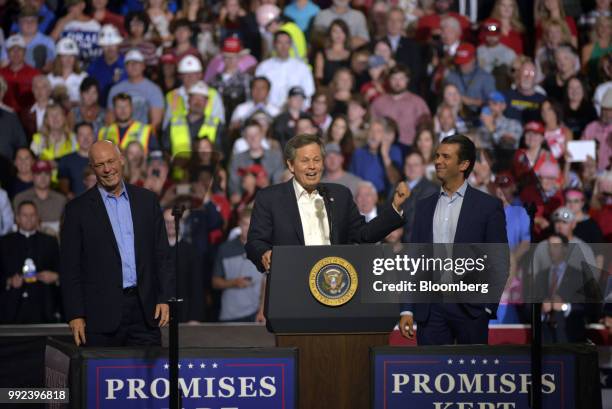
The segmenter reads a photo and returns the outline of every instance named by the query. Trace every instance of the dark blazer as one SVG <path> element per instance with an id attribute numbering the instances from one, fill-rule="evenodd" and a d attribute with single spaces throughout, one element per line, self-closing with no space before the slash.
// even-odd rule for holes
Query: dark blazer
<path id="1" fill-rule="evenodd" d="M 422 177 L 421 179 L 412 190 L 409 198 L 404 203 L 402 207 L 404 212 L 404 218 L 406 222 L 404 226 L 404 231 L 402 239 L 403 242 L 408 243 L 412 242 L 413 230 L 415 219 L 417 202 L 422 199 L 440 191 L 440 187 L 429 180 L 425 177 Z"/>
<path id="2" fill-rule="evenodd" d="M 260 271 L 264 271 L 261 261 L 262 255 L 274 246 L 281 245 L 304 245 L 303 229 L 301 221 L 292 179 L 287 182 L 271 186 L 258 192 L 256 197 L 246 244 L 247 257 L 255 264 Z M 386 205 L 376 218 L 366 224 L 364 217 L 360 215 L 349 189 L 342 185 L 330 183 L 322 183 L 329 193 L 329 199 L 325 203 L 330 228 L 330 244 L 375 243 L 383 239 L 387 234 L 401 226 L 405 220 L 393 209 L 391 204 Z"/>
<path id="3" fill-rule="evenodd" d="M 3 285 L 0 289 L 0 323 L 17 324 L 56 323 L 57 319 L 56 315 L 59 311 L 59 289 L 55 284 L 49 285 L 39 281 L 32 283 L 24 283 L 20 289 L 13 288 L 6 290 Z M 30 257 L 35 264 L 37 272 L 48 270 L 57 272 L 59 267 L 59 249 L 57 239 L 44 233 L 37 232 L 28 238 L 18 232 L 12 232 L 0 238 L 0 283 L 5 283 L 7 279 L 18 273 L 21 273 L 25 260 Z M 27 292 L 28 298 L 22 297 Z"/>
<path id="4" fill-rule="evenodd" d="M 580 270 L 568 265 L 567 265 L 560 284 L 556 292 L 563 301 L 569 303 L 585 303 L 594 304 L 600 302 L 603 298 L 596 279 L 591 275 L 589 269 Z M 544 298 L 549 298 L 551 269 L 548 268 L 537 273 L 534 282 L 534 291 L 537 296 L 537 301 L 541 302 Z M 585 309 L 583 305 L 578 308 Z"/>
<path id="5" fill-rule="evenodd" d="M 507 238 L 505 214 L 501 200 L 475 189 L 468 185 L 459 215 L 455 236 L 454 243 L 507 243 Z M 433 219 L 439 195 L 438 192 L 417 202 L 415 212 L 418 216 L 414 224 L 413 243 L 433 243 Z M 495 268 L 499 272 L 495 276 L 495 282 L 490 282 L 491 292 L 497 290 L 501 296 L 508 274 L 508 253 L 505 253 L 487 257 L 491 264 L 490 268 Z M 425 303 L 411 304 L 401 305 L 401 311 L 412 311 L 414 315 L 414 321 L 423 322 L 428 319 L 430 305 Z M 491 316 L 495 318 L 498 304 L 467 304 L 462 304 L 469 316 L 476 317 L 486 312 L 484 308 L 489 308 L 493 312 Z"/>
<path id="6" fill-rule="evenodd" d="M 66 321 L 81 317 L 86 319 L 87 330 L 94 332 L 111 332 L 117 329 L 120 324 L 123 298 L 123 282 L 121 258 L 109 218 L 101 195 L 96 185 L 67 204 L 61 231 L 60 260 L 60 276 Z M 157 325 L 153 318 L 156 304 L 166 302 L 174 293 L 175 280 L 173 266 L 170 260 L 169 246 L 163 217 L 155 194 L 145 189 L 126 184 L 130 205 L 133 223 L 138 293 L 145 315 L 146 322 L 152 326 Z"/>
<path id="7" fill-rule="evenodd" d="M 413 40 L 404 36 L 401 36 L 394 57 L 396 62 L 409 68 L 410 72 L 409 90 L 422 96 L 422 80 L 424 79 L 425 75 L 423 68 L 427 64 L 423 64 L 423 52 L 420 44 Z"/>

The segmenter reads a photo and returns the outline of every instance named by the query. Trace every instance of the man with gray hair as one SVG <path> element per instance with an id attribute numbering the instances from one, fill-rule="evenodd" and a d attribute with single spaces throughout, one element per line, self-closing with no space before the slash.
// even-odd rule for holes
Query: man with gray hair
<path id="1" fill-rule="evenodd" d="M 542 86 L 546 92 L 548 98 L 558 101 L 563 101 L 564 99 L 566 85 L 570 78 L 571 78 L 577 74 L 580 68 L 579 57 L 570 46 L 564 45 L 557 47 L 554 56 L 556 69 L 547 76 L 542 82 Z"/>
<path id="2" fill-rule="evenodd" d="M 269 271 L 271 267 L 272 247 L 276 245 L 320 245 L 362 243 L 376 243 L 404 223 L 400 207 L 411 194 L 406 184 L 401 184 L 396 188 L 392 202 L 381 210 L 379 216 L 368 223 L 359 213 L 349 189 L 343 186 L 331 183 L 320 183 L 324 167 L 325 151 L 323 143 L 317 135 L 299 134 L 287 142 L 285 149 L 286 164 L 294 177 L 287 182 L 269 187 L 259 192 L 256 198 L 246 245 L 247 256 L 257 267 L 260 272 Z"/>
<path id="3" fill-rule="evenodd" d="M 378 216 L 378 211 L 377 205 L 378 201 L 378 194 L 374 185 L 368 181 L 363 181 L 358 184 L 357 193 L 355 196 L 355 201 L 360 214 L 365 217 L 366 222 L 369 222 Z"/>

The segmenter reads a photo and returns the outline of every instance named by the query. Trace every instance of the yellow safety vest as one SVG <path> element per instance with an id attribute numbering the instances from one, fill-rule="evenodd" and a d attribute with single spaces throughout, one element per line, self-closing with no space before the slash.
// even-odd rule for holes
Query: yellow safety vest
<path id="1" fill-rule="evenodd" d="M 71 133 L 68 138 L 58 144 L 52 146 L 48 146 L 44 140 L 44 137 L 39 133 L 34 133 L 31 146 L 33 151 L 38 155 L 39 159 L 52 161 L 71 153 L 76 152 L 79 148 L 75 135 Z"/>
<path id="2" fill-rule="evenodd" d="M 126 131 L 122 139 L 120 141 L 119 128 L 115 122 L 109 126 L 100 129 L 98 135 L 98 140 L 109 140 L 118 145 L 123 150 L 125 150 L 130 142 L 135 141 L 140 142 L 146 154 L 148 152 L 149 142 L 151 134 L 151 126 L 147 124 L 144 124 L 138 121 L 133 121 Z"/>
<path id="3" fill-rule="evenodd" d="M 166 95 L 166 103 L 167 109 L 169 109 L 172 117 L 178 116 L 182 116 L 187 115 L 187 108 L 183 98 L 179 93 L 178 89 L 170 90 Z M 218 99 L 218 92 L 214 88 L 208 87 L 208 99 L 207 104 L 204 110 L 204 114 L 206 118 L 212 117 L 213 105 L 217 97 Z"/>
<path id="4" fill-rule="evenodd" d="M 186 116 L 176 116 L 172 117 L 170 125 L 170 138 L 171 152 L 172 156 L 182 153 L 191 152 L 192 148 L 191 143 L 191 137 Z M 219 122 L 219 118 L 212 118 L 208 119 L 205 119 L 197 134 L 197 138 L 200 139 L 207 138 L 214 145 L 216 141 Z"/>
<path id="5" fill-rule="evenodd" d="M 290 56 L 293 57 L 298 58 L 307 63 L 307 44 L 304 33 L 302 31 L 295 23 L 291 22 L 286 22 L 280 26 L 280 31 L 286 32 L 291 37 L 292 41 L 292 47 L 290 50 Z"/>

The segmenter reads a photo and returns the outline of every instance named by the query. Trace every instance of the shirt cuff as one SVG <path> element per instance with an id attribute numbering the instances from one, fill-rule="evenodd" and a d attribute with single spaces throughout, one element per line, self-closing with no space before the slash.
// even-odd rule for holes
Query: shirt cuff
<path id="1" fill-rule="evenodd" d="M 403 209 L 398 210 L 392 202 L 392 207 L 395 211 L 400 217 L 403 217 Z"/>
<path id="2" fill-rule="evenodd" d="M 402 311 L 400 314 L 400 316 L 407 316 L 405 315 L 413 316 L 413 313 L 410 311 Z"/>

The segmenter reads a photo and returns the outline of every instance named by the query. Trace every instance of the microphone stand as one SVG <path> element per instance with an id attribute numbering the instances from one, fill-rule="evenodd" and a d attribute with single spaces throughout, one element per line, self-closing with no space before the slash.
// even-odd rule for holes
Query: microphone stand
<path id="1" fill-rule="evenodd" d="M 174 218 L 176 240 L 174 249 L 175 253 L 175 296 L 168 300 L 170 317 L 169 322 L 169 386 L 170 390 L 169 397 L 169 405 L 170 409 L 182 409 L 182 397 L 179 388 L 179 370 L 178 366 L 179 362 L 179 327 L 178 323 L 179 319 L 178 315 L 180 304 L 184 301 L 178 297 L 179 279 L 179 239 L 180 221 L 184 210 L 184 206 L 176 204 L 171 211 Z"/>
<path id="2" fill-rule="evenodd" d="M 542 384 L 541 380 L 542 374 L 542 349 L 541 318 L 541 310 L 542 304 L 534 301 L 531 305 L 531 383 L 529 389 L 529 405 L 531 409 L 542 409 Z M 531 233 L 532 241 L 535 233 L 535 220 L 536 206 L 533 202 L 525 207 L 530 218 Z M 535 288 L 535 275 L 537 272 L 531 271 L 530 278 L 531 297 L 533 297 L 533 292 Z M 541 191 L 541 187 L 536 177 L 538 187 L 538 191 Z"/>

